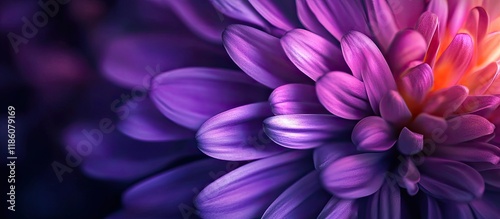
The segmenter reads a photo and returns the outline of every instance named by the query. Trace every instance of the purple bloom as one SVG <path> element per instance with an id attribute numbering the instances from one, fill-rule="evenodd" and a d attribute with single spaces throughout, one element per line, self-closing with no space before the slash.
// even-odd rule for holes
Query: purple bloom
<path id="1" fill-rule="evenodd" d="M 342 0 L 252 1 L 213 0 L 209 2 L 189 1 L 159 1 L 175 11 L 194 33 L 213 43 L 190 47 L 194 42 L 187 39 L 171 40 L 153 36 L 113 44 L 102 66 L 110 78 L 125 86 L 135 86 L 145 78 L 151 100 L 164 118 L 152 109 L 141 111 L 125 121 L 120 127 L 124 133 L 137 139 L 152 141 L 185 140 L 196 136 L 199 149 L 208 156 L 225 161 L 250 161 L 211 182 L 203 173 L 224 166 L 217 160 L 196 161 L 153 177 L 131 188 L 124 197 L 125 215 L 138 217 L 175 216 L 173 205 L 191 198 L 190 188 L 205 187 L 196 196 L 194 207 L 202 218 L 288 218 L 292 217 L 347 218 L 407 218 L 415 215 L 425 218 L 500 218 L 500 208 L 496 205 L 500 200 L 500 151 L 496 125 L 500 124 L 498 83 L 498 54 L 499 6 L 494 0 L 473 2 L 434 0 L 428 1 Z M 163 73 L 148 76 L 141 72 L 142 65 L 155 65 L 154 60 L 160 60 Z M 226 64 L 228 55 L 241 70 Z M 223 22 L 213 22 L 220 15 L 229 18 Z M 205 10 L 204 6 L 216 8 L 217 13 Z M 120 60 L 130 60 L 125 68 Z M 130 55 L 122 57 L 123 49 Z M 145 129 L 133 131 L 138 126 Z M 224 50 L 216 43 L 222 43 Z"/>

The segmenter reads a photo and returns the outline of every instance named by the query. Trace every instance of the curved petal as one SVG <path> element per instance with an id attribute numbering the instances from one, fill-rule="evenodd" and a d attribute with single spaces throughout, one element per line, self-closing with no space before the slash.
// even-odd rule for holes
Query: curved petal
<path id="1" fill-rule="evenodd" d="M 457 111 L 455 112 L 458 114 L 473 114 L 481 116 L 488 118 L 500 105 L 500 97 L 494 96 L 468 96 Z"/>
<path id="2" fill-rule="evenodd" d="M 355 124 L 353 121 L 346 120 L 330 115 L 304 114 L 297 114 L 293 115 L 284 115 L 274 116 L 265 120 L 264 123 L 264 129 L 269 138 L 278 144 L 288 148 L 301 149 L 307 149 L 317 147 L 334 140 L 343 139 L 351 131 Z"/>
<path id="3" fill-rule="evenodd" d="M 284 35 L 281 39 L 281 44 L 288 58 L 305 74 L 315 81 L 323 75 L 331 71 L 349 71 L 348 67 L 343 58 L 340 48 L 320 36 L 306 30 L 298 29 L 294 29 Z"/>
<path id="4" fill-rule="evenodd" d="M 197 192 L 217 178 L 209 173 L 215 173 L 226 170 L 226 162 L 211 159 L 207 159 L 190 163 L 176 168 L 144 180 L 138 183 L 126 191 L 123 196 L 123 204 L 125 212 L 132 212 L 142 218 L 145 216 L 153 216 L 156 218 L 175 218 L 184 216 L 180 209 L 184 208 L 189 209 L 194 209 L 193 200 Z"/>
<path id="5" fill-rule="evenodd" d="M 434 89 L 439 89 L 451 86 L 457 84 L 462 77 L 465 73 L 471 61 L 473 56 L 474 48 L 473 41 L 470 35 L 462 33 L 463 34 L 457 34 L 450 44 L 443 53 L 440 57 L 436 64 L 434 68 L 434 72 L 435 80 Z M 450 72 L 454 72 L 451 75 Z"/>
<path id="6" fill-rule="evenodd" d="M 427 51 L 425 59 L 425 62 L 431 66 L 434 66 L 440 45 L 440 36 L 438 32 L 439 30 L 439 19 L 437 15 L 433 13 L 429 12 L 424 12 L 420 17 L 415 29 L 420 32 L 425 39 L 427 43 Z"/>
<path id="7" fill-rule="evenodd" d="M 204 153 L 212 157 L 223 160 L 230 160 L 234 161 L 241 160 L 252 160 L 270 156 L 284 151 L 285 149 L 277 145 L 266 136 L 262 128 L 262 123 L 264 119 L 273 115 L 268 102 L 262 102 L 241 106 L 221 113 L 207 120 L 200 128 L 196 136 L 200 150 Z"/>
<path id="8" fill-rule="evenodd" d="M 421 211 L 421 213 L 424 218 L 431 219 L 442 219 L 443 217 L 439 206 L 437 201 L 433 198 L 427 195 L 424 195 L 423 198 L 421 205 L 422 206 Z"/>
<path id="9" fill-rule="evenodd" d="M 230 25 L 224 32 L 222 37 L 224 45 L 229 55 L 238 66 L 251 77 L 263 84 L 271 88 L 275 88 L 288 83 L 310 83 L 311 81 L 308 77 L 298 70 L 288 58 L 282 48 L 279 39 L 260 30 L 244 25 Z"/>
<path id="10" fill-rule="evenodd" d="M 500 148 L 497 146 L 492 144 L 481 142 L 468 142 L 466 143 L 457 144 L 451 145 L 439 145 L 436 149 L 433 155 L 439 157 L 451 160 L 466 162 L 488 162 L 494 164 L 498 164 L 500 161 Z"/>
<path id="11" fill-rule="evenodd" d="M 423 149 L 424 143 L 424 139 L 422 134 L 415 133 L 409 130 L 408 128 L 404 127 L 400 133 L 397 144 L 400 152 L 406 155 L 411 155 L 419 153 Z"/>
<path id="12" fill-rule="evenodd" d="M 366 210 L 365 208 L 366 214 L 363 218 L 372 219 L 382 218 L 387 219 L 397 219 L 402 217 L 401 212 L 401 207 L 402 203 L 400 191 L 399 187 L 397 185 L 389 183 L 384 183 L 380 189 L 380 190 L 368 198 L 367 203 Z"/>
<path id="13" fill-rule="evenodd" d="M 494 82 L 499 78 L 500 72 L 500 61 L 492 63 L 480 70 L 473 73 L 469 74 L 462 79 L 460 83 L 470 89 L 470 94 L 473 95 L 492 94 L 496 94 L 500 93 L 498 85 L 499 83 Z"/>
<path id="14" fill-rule="evenodd" d="M 300 84 L 288 84 L 279 87 L 274 90 L 269 97 L 269 101 L 271 105 L 272 110 L 275 115 L 298 114 L 327 114 L 329 113 L 323 106 L 319 101 L 316 95 L 316 91 L 314 86 L 310 85 Z"/>
<path id="15" fill-rule="evenodd" d="M 262 217 L 263 219 L 282 218 L 292 218 L 298 216 L 306 218 L 311 218 L 316 217 L 328 200 L 331 195 L 322 189 L 322 186 L 319 180 L 319 174 L 317 171 L 313 171 L 299 180 L 282 193 L 266 210 Z"/>
<path id="16" fill-rule="evenodd" d="M 485 194 L 481 199 L 475 200 L 470 203 L 470 205 L 475 214 L 479 218 L 485 218 L 483 219 L 492 218 L 496 218 L 500 217 L 500 208 L 498 208 L 498 203 L 497 205 L 500 195 L 498 192 L 496 193 Z"/>
<path id="17" fill-rule="evenodd" d="M 412 196 L 416 195 L 419 190 L 418 184 L 420 181 L 420 173 L 412 160 L 408 158 L 404 158 L 398 166 L 397 173 L 398 173 L 400 178 L 396 180 L 401 187 L 406 188 L 408 194 Z"/>
<path id="18" fill-rule="evenodd" d="M 297 14 L 300 21 L 304 26 L 307 29 L 314 33 L 319 35 L 328 40 L 333 42 L 337 40 L 333 38 L 333 37 L 318 20 L 310 8 L 307 2 L 309 0 L 296 0 L 297 10 Z"/>
<path id="19" fill-rule="evenodd" d="M 389 4 L 386 0 L 365 0 L 366 13 L 367 13 L 371 31 L 378 42 L 383 51 L 386 51 L 391 43 L 394 37 L 399 30 L 397 25 L 395 19 L 392 9 Z"/>
<path id="20" fill-rule="evenodd" d="M 363 2 L 360 0 L 324 0 L 322 1 L 307 1 L 308 5 L 319 21 L 335 38 L 339 40 L 350 31 L 358 31 L 369 35 L 368 21 L 363 8 Z"/>
<path id="21" fill-rule="evenodd" d="M 445 136 L 447 136 L 447 140 L 442 143 L 449 144 L 455 144 L 470 141 L 485 136 L 492 134 L 495 130 L 495 126 L 486 119 L 480 116 L 474 115 L 462 115 L 448 120 L 448 128 L 445 132 Z"/>
<path id="22" fill-rule="evenodd" d="M 366 36 L 358 32 L 351 32 L 343 37 L 341 42 L 343 54 L 346 61 L 352 71 L 354 76 L 363 81 L 366 87 L 367 95 L 373 110 L 377 115 L 379 112 L 379 108 L 380 100 L 391 90 L 396 90 L 396 85 L 390 69 L 382 54 L 375 44 Z"/>
<path id="23" fill-rule="evenodd" d="M 387 61 L 392 71 L 396 78 L 404 73 L 406 69 L 410 67 L 413 62 L 418 61 L 423 61 L 427 51 L 427 43 L 421 33 L 415 30 L 404 30 L 397 33 L 391 43 L 387 51 Z"/>
<path id="24" fill-rule="evenodd" d="M 446 117 L 456 111 L 467 97 L 469 93 L 467 88 L 461 85 L 457 85 L 446 89 L 440 90 L 436 92 L 430 94 L 424 106 L 423 111 L 430 114 L 438 116 Z"/>
<path id="25" fill-rule="evenodd" d="M 400 29 L 410 28 L 414 27 L 417 22 L 419 17 L 423 12 L 426 5 L 424 1 L 406 0 L 389 0 L 388 3 L 391 8 L 395 18 L 397 24 Z"/>
<path id="26" fill-rule="evenodd" d="M 465 164 L 459 162 L 435 158 L 427 157 L 424 163 L 418 167 L 422 173 L 419 185 L 427 194 L 440 199 L 450 200 L 462 202 L 470 201 L 481 196 L 483 194 L 485 187 L 483 178 L 476 170 Z"/>
<path id="27" fill-rule="evenodd" d="M 409 122 L 412 118 L 412 114 L 410 111 L 403 98 L 397 91 L 391 91 L 385 95 L 381 100 L 380 105 L 380 113 L 382 118 L 387 121 L 397 126 L 402 126 Z"/>
<path id="28" fill-rule="evenodd" d="M 179 124 L 188 128 L 195 130 L 210 117 L 226 110 L 239 106 L 255 102 L 266 100 L 268 92 L 266 88 L 262 87 L 246 75 L 242 73 L 235 71 L 221 69 L 201 68 L 186 68 L 163 73 L 152 79 L 152 87 L 150 93 L 152 100 L 161 112 L 170 119 Z"/>
<path id="29" fill-rule="evenodd" d="M 373 114 L 371 111 L 364 84 L 359 80 L 351 75 L 341 72 L 332 72 L 325 75 L 318 80 L 316 86 L 316 92 L 321 103 L 333 114 L 346 119 L 357 120 Z"/>
<path id="30" fill-rule="evenodd" d="M 401 77 L 399 81 L 399 86 L 402 91 L 403 95 L 408 98 L 417 103 L 421 103 L 426 97 L 429 91 L 433 88 L 434 78 L 433 72 L 431 68 L 427 63 L 424 63 L 410 69 L 403 75 Z"/>
<path id="31" fill-rule="evenodd" d="M 445 203 L 440 205 L 441 207 L 442 216 L 443 218 L 466 219 L 475 218 L 474 214 L 472 210 L 468 204 L 466 203 L 449 202 L 445 202 Z"/>
<path id="32" fill-rule="evenodd" d="M 297 15 L 295 2 L 286 2 L 278 0 L 249 0 L 249 2 L 258 13 L 270 23 L 276 27 L 281 29 L 285 31 L 288 31 L 300 25 Z"/>
<path id="33" fill-rule="evenodd" d="M 372 116 L 365 118 L 358 123 L 354 128 L 352 132 L 352 141 L 359 151 L 384 151 L 388 150 L 396 143 L 397 139 L 395 135 L 394 131 L 390 124 L 383 119 L 379 117 Z"/>
<path id="34" fill-rule="evenodd" d="M 425 113 L 421 113 L 412 122 L 409 127 L 410 129 L 422 134 L 427 137 L 432 139 L 438 143 L 444 142 L 445 138 L 441 137 L 445 131 L 448 127 L 448 124 L 446 120 L 440 117 L 430 115 Z"/>
<path id="35" fill-rule="evenodd" d="M 201 218 L 251 218 L 260 217 L 271 203 L 287 188 L 297 180 L 313 169 L 310 165 L 309 153 L 305 153 L 294 151 L 255 161 L 245 165 L 223 176 L 204 188 L 196 198 L 195 203 L 199 210 Z"/>
<path id="36" fill-rule="evenodd" d="M 169 141 L 186 139 L 190 138 L 194 138 L 194 132 L 175 123 L 168 119 L 162 114 L 158 110 L 149 99 L 143 101 L 139 104 L 132 101 L 124 105 L 128 106 L 119 110 L 125 112 L 124 116 L 124 120 L 118 123 L 117 128 L 123 133 L 132 138 L 143 141 Z M 135 107 L 127 107 L 130 105 Z"/>
<path id="37" fill-rule="evenodd" d="M 380 153 L 365 153 L 363 154 L 358 154 L 345 157 L 337 160 L 329 164 L 321 173 L 321 177 L 324 187 L 333 194 L 341 198 L 354 199 L 370 195 L 378 191 L 382 185 L 385 179 L 386 165 L 383 161 L 384 155 Z"/>
<path id="38" fill-rule="evenodd" d="M 235 19 L 262 27 L 267 27 L 267 24 L 261 16 L 257 12 L 248 1 L 242 0 L 209 0 L 212 4 L 217 10 L 219 12 L 231 18 Z"/>
<path id="39" fill-rule="evenodd" d="M 357 200 L 347 199 L 340 199 L 336 197 L 332 197 L 317 217 L 319 219 L 347 219 L 358 218 L 358 205 L 356 201 Z"/>
<path id="40" fill-rule="evenodd" d="M 329 165 L 332 162 L 344 157 L 355 154 L 357 153 L 356 146 L 350 142 L 333 142 L 325 144 L 319 147 L 314 150 L 313 156 L 315 167 L 318 170 L 322 169 Z"/>
<path id="41" fill-rule="evenodd" d="M 437 15 L 437 16 L 439 20 L 439 36 L 443 36 L 447 26 L 448 16 L 448 4 L 446 0 L 430 0 L 427 7 L 427 11 L 429 11 Z"/>

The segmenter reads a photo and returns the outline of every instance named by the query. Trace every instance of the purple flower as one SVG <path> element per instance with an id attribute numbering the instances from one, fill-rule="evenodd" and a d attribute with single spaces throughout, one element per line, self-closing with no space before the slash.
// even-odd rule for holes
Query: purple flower
<path id="1" fill-rule="evenodd" d="M 500 218 L 500 209 L 496 204 L 500 199 L 500 143 L 495 128 L 500 122 L 497 86 L 498 63 L 499 19 L 498 3 L 494 1 L 473 2 L 436 0 L 426 1 L 344 0 L 248 1 L 213 0 L 209 2 L 191 1 L 175 1 L 157 2 L 172 9 L 192 31 L 213 44 L 203 44 L 183 39 L 166 40 L 166 37 L 144 36 L 112 45 L 102 67 L 109 77 L 126 86 L 133 86 L 145 79 L 150 98 L 163 117 L 144 111 L 125 121 L 121 129 L 125 134 L 142 140 L 169 141 L 190 138 L 195 131 L 199 150 L 216 159 L 246 163 L 211 182 L 205 173 L 223 166 L 220 161 L 210 160 L 192 162 L 139 183 L 124 195 L 125 214 L 137 217 L 174 215 L 175 205 L 192 197 L 191 188 L 204 187 L 195 198 L 196 214 L 204 218 L 311 218 L 406 218 L 410 217 L 435 218 Z M 154 64 L 155 59 L 162 63 L 162 73 L 150 76 L 140 73 L 145 63 Z M 241 70 L 226 63 L 228 55 Z M 170 132 L 179 138 L 168 138 Z M 136 132 L 133 127 L 145 127 Z M 205 10 L 213 6 L 217 11 Z M 216 43 L 222 43 L 224 50 Z"/>

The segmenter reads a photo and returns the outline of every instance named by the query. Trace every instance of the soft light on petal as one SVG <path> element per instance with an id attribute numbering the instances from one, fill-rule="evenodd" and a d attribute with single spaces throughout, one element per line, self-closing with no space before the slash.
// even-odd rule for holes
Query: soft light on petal
<path id="1" fill-rule="evenodd" d="M 319 101 L 316 92 L 315 87 L 311 85 L 301 84 L 288 84 L 279 87 L 274 90 L 269 97 L 269 101 L 271 105 L 273 113 L 276 115 L 297 114 L 328 114 L 328 112 Z"/>
<path id="2" fill-rule="evenodd" d="M 383 119 L 379 117 L 372 116 L 363 119 L 357 124 L 352 132 L 352 141 L 356 146 L 359 151 L 385 151 L 390 149 L 396 142 L 397 138 L 391 125 Z"/>

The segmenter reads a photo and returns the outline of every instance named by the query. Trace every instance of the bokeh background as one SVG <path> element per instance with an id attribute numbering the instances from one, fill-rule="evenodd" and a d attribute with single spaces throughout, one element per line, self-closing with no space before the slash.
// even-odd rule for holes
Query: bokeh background
<path id="1" fill-rule="evenodd" d="M 73 172 L 64 175 L 61 183 L 50 165 L 55 161 L 64 162 L 67 155 L 63 139 L 64 131 L 75 122 L 97 121 L 103 118 L 116 119 L 116 114 L 110 110 L 110 104 L 128 90 L 115 85 L 105 78 L 100 68 L 100 63 L 110 42 L 124 34 L 150 31 L 170 33 L 179 33 L 188 32 L 166 8 L 159 8 L 148 1 L 120 0 L 66 0 L 67 4 L 57 4 L 58 10 L 53 5 L 54 16 L 48 16 L 46 23 L 37 29 L 37 33 L 27 39 L 27 43 L 20 43 L 16 52 L 7 34 L 12 33 L 23 36 L 22 32 L 27 20 L 32 21 L 37 12 L 43 11 L 43 7 L 38 0 L 1 0 L 0 5 L 0 88 L 0 119 L 2 150 L 2 169 L 7 177 L 7 145 L 2 143 L 7 142 L 7 105 L 16 107 L 16 152 L 18 159 L 16 163 L 16 213 L 7 211 L 6 195 L 2 195 L 3 214 L 0 218 L 103 218 L 120 209 L 121 194 L 132 182 L 117 182 L 93 179 L 87 176 L 78 168 L 73 168 Z M 6 178 L 1 180 L 3 194 L 7 194 Z M 39 18 L 42 23 L 44 18 Z"/>

